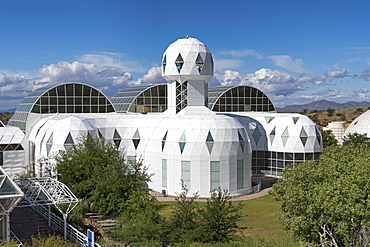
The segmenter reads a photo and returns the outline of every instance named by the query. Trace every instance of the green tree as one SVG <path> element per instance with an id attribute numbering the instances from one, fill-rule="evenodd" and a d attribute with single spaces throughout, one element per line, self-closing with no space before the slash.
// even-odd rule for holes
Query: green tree
<path id="1" fill-rule="evenodd" d="M 365 132 L 365 134 L 361 134 L 356 132 L 354 133 L 350 133 L 343 137 L 343 145 L 359 145 L 364 144 L 369 145 L 370 143 L 370 139 Z"/>
<path id="2" fill-rule="evenodd" d="M 123 212 L 131 195 L 140 191 L 143 193 L 149 193 L 144 184 L 150 180 L 150 176 L 146 174 L 146 169 L 141 162 L 128 165 L 125 161 L 124 156 L 124 152 L 111 143 L 105 144 L 100 140 L 89 135 L 82 137 L 78 144 L 74 145 L 67 151 L 60 151 L 55 157 L 58 172 L 60 177 L 60 181 L 66 184 L 75 194 L 78 198 L 82 199 L 82 205 L 89 211 L 97 212 L 104 215 Z"/>
<path id="3" fill-rule="evenodd" d="M 232 239 L 236 237 L 235 233 L 238 231 L 239 227 L 237 223 L 241 219 L 242 215 L 240 212 L 242 205 L 243 204 L 239 203 L 235 204 L 231 202 L 231 198 L 227 190 L 220 189 L 220 187 L 216 190 L 211 191 L 211 197 L 207 201 L 205 207 L 199 209 L 200 222 L 199 231 L 200 237 L 199 241 L 207 243 L 208 242 L 228 242 Z"/>
<path id="4" fill-rule="evenodd" d="M 323 147 L 326 147 L 334 145 L 338 145 L 338 141 L 337 140 L 334 136 L 331 130 L 322 130 L 321 132 L 323 144 Z"/>
<path id="5" fill-rule="evenodd" d="M 281 217 L 284 227 L 292 232 L 294 238 L 307 246 L 368 246 L 369 242 L 370 217 L 368 213 L 370 209 L 370 200 L 369 196 L 370 190 L 370 171 L 368 163 L 370 156 L 369 147 L 356 145 L 351 146 L 331 146 L 324 149 L 319 161 L 308 161 L 285 169 L 281 180 L 274 184 L 272 192 L 276 200 L 282 201 L 282 208 Z"/>
<path id="6" fill-rule="evenodd" d="M 165 245 L 167 241 L 166 238 L 166 229 L 165 218 L 159 214 L 158 209 L 157 200 L 148 193 L 143 194 L 139 191 L 136 191 L 127 202 L 126 212 L 122 212 L 118 220 L 117 228 L 112 231 L 113 236 L 117 239 L 131 246 L 160 246 Z"/>
<path id="7" fill-rule="evenodd" d="M 200 221 L 198 216 L 199 210 L 199 205 L 194 200 L 198 198 L 198 194 L 194 194 L 193 196 L 187 197 L 188 191 L 183 183 L 183 190 L 176 198 L 176 204 L 172 209 L 172 213 L 168 224 L 170 231 L 170 241 L 173 243 L 180 243 L 184 244 L 198 241 L 199 237 L 199 227 Z"/>

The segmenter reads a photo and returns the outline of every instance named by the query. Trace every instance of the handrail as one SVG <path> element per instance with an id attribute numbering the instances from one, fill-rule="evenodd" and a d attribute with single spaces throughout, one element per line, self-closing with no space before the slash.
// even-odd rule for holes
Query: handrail
<path id="1" fill-rule="evenodd" d="M 72 239 L 82 245 L 83 241 L 87 239 L 87 236 L 71 225 L 67 223 L 67 235 Z M 64 230 L 64 220 L 59 217 L 52 212 L 50 212 L 50 220 L 56 227 L 62 231 Z M 49 212 L 48 208 L 45 207 L 40 205 L 37 205 L 32 207 L 42 216 L 46 219 L 48 220 L 49 218 Z M 95 243 L 95 247 L 101 247 L 99 244 Z"/>

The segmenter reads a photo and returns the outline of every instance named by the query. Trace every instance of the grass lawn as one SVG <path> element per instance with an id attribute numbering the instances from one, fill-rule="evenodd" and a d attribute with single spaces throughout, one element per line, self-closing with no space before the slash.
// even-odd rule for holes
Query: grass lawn
<path id="1" fill-rule="evenodd" d="M 259 198 L 250 200 L 242 201 L 243 206 L 242 213 L 247 216 L 242 218 L 242 220 L 238 224 L 245 229 L 242 230 L 244 235 L 253 239 L 263 238 L 264 239 L 275 239 L 276 241 L 280 241 L 289 242 L 289 246 L 301 246 L 297 243 L 293 242 L 290 233 L 288 233 L 282 228 L 282 224 L 277 215 L 280 209 L 281 203 L 274 200 L 271 195 L 267 195 Z M 159 202 L 161 215 L 169 216 L 171 212 L 171 207 L 173 207 L 176 202 Z M 197 202 L 202 204 L 205 202 Z"/>

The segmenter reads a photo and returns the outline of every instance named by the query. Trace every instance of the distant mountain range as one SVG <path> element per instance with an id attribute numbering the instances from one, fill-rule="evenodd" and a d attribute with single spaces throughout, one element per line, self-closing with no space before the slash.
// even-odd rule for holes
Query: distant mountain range
<path id="1" fill-rule="evenodd" d="M 365 101 L 359 102 L 349 101 L 345 103 L 339 103 L 331 101 L 323 100 L 319 100 L 321 101 L 315 101 L 307 104 L 299 105 L 288 105 L 282 108 L 276 108 L 277 112 L 285 113 L 296 112 L 301 112 L 305 110 L 303 109 L 307 109 L 307 111 L 318 110 L 325 110 L 329 108 L 335 109 L 335 110 L 339 109 L 352 108 L 365 107 L 370 106 L 370 102 Z"/>
<path id="2" fill-rule="evenodd" d="M 10 112 L 10 113 L 14 113 L 16 110 L 16 108 L 11 108 L 13 109 L 1 110 L 0 111 L 1 113 Z"/>

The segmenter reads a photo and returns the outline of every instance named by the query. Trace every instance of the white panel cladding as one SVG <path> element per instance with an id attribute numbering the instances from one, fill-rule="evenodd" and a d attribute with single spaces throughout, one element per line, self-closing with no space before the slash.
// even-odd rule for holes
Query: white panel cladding
<path id="1" fill-rule="evenodd" d="M 343 137 L 347 136 L 348 134 L 352 134 L 356 133 L 361 134 L 366 134 L 368 138 L 369 136 L 370 138 L 370 123 L 369 125 L 370 119 L 370 110 L 369 110 L 362 114 L 358 117 L 348 126 L 343 135 Z"/>
<path id="2" fill-rule="evenodd" d="M 165 57 L 165 65 L 162 66 L 162 75 L 168 82 L 177 81 L 181 83 L 187 80 L 203 80 L 207 82 L 211 78 L 213 77 L 213 64 L 212 55 L 207 47 L 203 43 L 198 40 L 194 38 L 187 37 L 182 39 L 179 39 L 170 45 L 169 46 L 164 53 L 162 61 L 163 62 Z M 203 61 L 201 70 L 199 70 L 199 64 L 197 60 L 198 55 L 200 55 Z M 181 55 L 182 63 L 178 56 Z"/>
<path id="3" fill-rule="evenodd" d="M 250 137 L 252 150 L 262 150 L 280 152 L 305 153 L 314 153 L 322 151 L 322 143 L 319 143 L 316 131 L 317 126 L 313 121 L 306 116 L 298 114 L 267 113 L 266 113 L 233 113 L 233 115 L 246 129 Z M 253 135 L 256 130 L 258 127 L 260 135 L 258 143 L 257 144 Z M 304 128 L 306 140 L 306 144 L 301 140 L 302 134 L 302 128 Z M 286 143 L 283 142 L 284 132 L 287 128 L 288 130 L 284 133 L 288 133 Z M 274 135 L 270 136 L 272 132 Z"/>
<path id="4" fill-rule="evenodd" d="M 2 146 L 13 145 L 13 148 L 19 144 L 21 145 L 23 150 L 7 150 L 3 151 L 3 163 L 2 167 L 6 173 L 7 172 L 9 176 L 14 177 L 24 174 L 29 171 L 30 167 L 29 166 L 29 142 L 24 134 L 19 128 L 10 126 L 6 126 L 4 127 L 0 127 L 0 143 Z"/>
<path id="5" fill-rule="evenodd" d="M 205 90 L 205 83 L 204 81 L 200 81 L 188 80 L 188 106 L 204 106 L 205 104 L 205 97 L 207 96 L 207 92 Z"/>
<path id="6" fill-rule="evenodd" d="M 245 189 L 237 189 L 237 183 L 236 168 L 238 159 L 243 159 L 247 166 L 245 170 L 251 170 L 251 153 L 249 147 L 243 153 L 239 146 L 238 131 L 242 132 L 246 140 L 246 148 L 248 144 L 248 137 L 242 125 L 233 118 L 226 116 L 213 114 L 205 115 L 176 115 L 154 114 L 123 114 L 107 116 L 106 114 L 98 114 L 94 115 L 62 116 L 55 115 L 40 119 L 34 126 L 30 133 L 30 138 L 36 145 L 37 158 L 47 157 L 46 143 L 51 134 L 53 134 L 53 141 L 50 154 L 64 149 L 64 144 L 69 132 L 74 140 L 89 132 L 97 135 L 98 129 L 105 141 L 112 141 L 115 129 L 122 138 L 120 145 L 125 151 L 127 156 L 135 156 L 143 161 L 148 168 L 148 173 L 153 174 L 152 181 L 149 185 L 153 190 L 160 191 L 166 188 L 168 195 L 174 195 L 181 191 L 181 161 L 190 161 L 191 187 L 191 193 L 199 192 L 201 197 L 208 197 L 210 189 L 210 161 L 220 161 L 220 184 L 222 188 L 228 189 L 232 195 L 240 195 L 249 192 L 251 188 L 251 176 L 245 176 Z M 167 159 L 167 188 L 162 187 L 162 159 Z M 210 155 L 205 142 L 210 131 L 214 140 L 214 146 Z M 136 150 L 131 139 L 137 130 L 140 134 L 140 142 Z M 186 143 L 182 154 L 180 151 L 179 140 L 184 132 L 186 136 Z M 167 131 L 166 141 L 162 152 L 162 140 Z"/>

